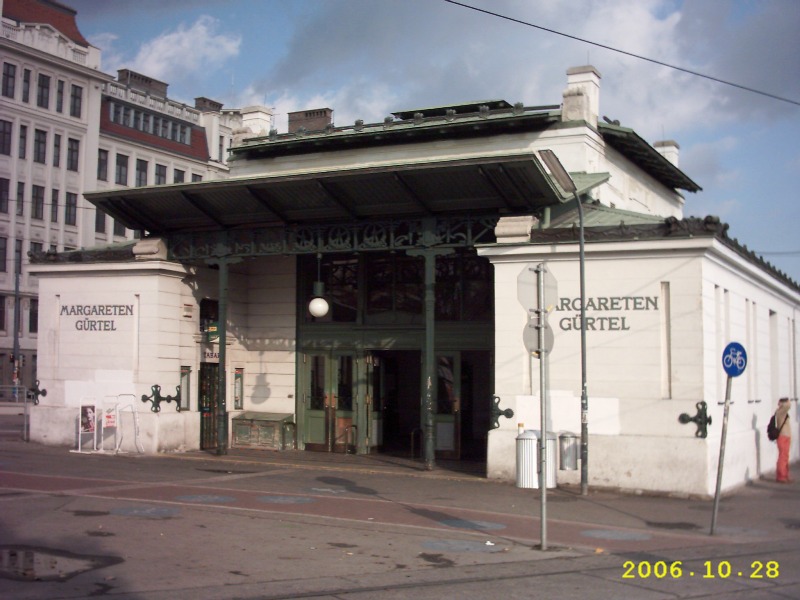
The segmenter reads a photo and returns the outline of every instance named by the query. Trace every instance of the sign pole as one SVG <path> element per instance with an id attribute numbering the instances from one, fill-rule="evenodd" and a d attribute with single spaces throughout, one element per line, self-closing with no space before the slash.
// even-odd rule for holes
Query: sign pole
<path id="1" fill-rule="evenodd" d="M 545 268 L 542 263 L 537 269 L 538 289 L 538 326 L 539 362 L 540 388 L 540 416 L 541 426 L 539 443 L 540 453 L 539 476 L 540 498 L 540 550 L 547 550 L 547 434 L 547 398 L 546 361 L 547 351 L 545 347 L 545 331 L 547 314 L 545 306 L 544 291 L 544 278 Z"/>
<path id="2" fill-rule="evenodd" d="M 716 487 L 710 532 L 710 535 L 714 536 L 721 492 L 721 487 L 723 471 L 724 457 L 726 446 L 726 440 L 728 423 L 732 377 L 728 375 L 727 379 L 723 418 L 717 476 L 716 481 Z"/>
<path id="3" fill-rule="evenodd" d="M 710 531 L 710 535 L 715 535 L 716 523 L 721 494 L 721 490 L 729 413 L 732 379 L 742 374 L 746 368 L 747 356 L 744 346 L 736 342 L 730 342 L 723 351 L 722 364 L 727 376 L 726 388 L 718 465 L 715 494 Z"/>

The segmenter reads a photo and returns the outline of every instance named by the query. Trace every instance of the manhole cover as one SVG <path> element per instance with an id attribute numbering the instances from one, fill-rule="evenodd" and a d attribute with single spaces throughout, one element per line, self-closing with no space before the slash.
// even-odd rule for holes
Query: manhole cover
<path id="1" fill-rule="evenodd" d="M 96 556 L 75 554 L 70 552 L 58 550 L 26 546 L 0 546 L 0 577 L 21 581 L 64 581 L 84 572 L 113 565 L 122 562 L 122 558 L 110 556 Z"/>

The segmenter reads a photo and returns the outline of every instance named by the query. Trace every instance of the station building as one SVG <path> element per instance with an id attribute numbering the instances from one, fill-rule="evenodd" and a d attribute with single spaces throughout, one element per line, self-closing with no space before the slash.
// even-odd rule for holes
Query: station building
<path id="1" fill-rule="evenodd" d="M 429 468 L 448 460 L 485 461 L 487 477 L 513 480 L 518 430 L 542 428 L 538 406 L 544 389 L 548 431 L 579 433 L 586 415 L 588 485 L 647 491 L 707 495 L 714 492 L 727 378 L 721 363 L 725 345 L 736 340 L 748 350 L 747 369 L 733 381 L 723 488 L 732 488 L 775 468 L 776 448 L 766 440 L 765 427 L 779 396 L 797 397 L 797 319 L 800 291 L 796 283 L 735 241 L 717 218 L 684 218 L 684 206 L 701 188 L 678 165 L 679 145 L 670 141 L 649 144 L 628 127 L 599 118 L 600 73 L 591 66 L 568 69 L 566 89 L 556 105 L 532 106 L 493 100 L 394 112 L 381 123 L 334 125 L 330 108 L 294 113 L 290 132 L 247 139 L 231 149 L 230 177 L 218 180 L 100 191 L 85 195 L 90 203 L 143 236 L 121 245 L 33 255 L 30 270 L 39 280 L 39 378 L 47 393 L 32 412 L 31 440 L 47 444 L 82 445 L 79 418 L 83 406 L 117 412 L 104 436 L 114 435 L 116 450 L 152 453 L 202 449 L 223 453 L 231 446 L 324 452 L 395 453 L 418 456 Z M 527 283 L 531 272 L 547 272 L 547 346 L 532 351 L 526 336 L 535 307 Z M 581 330 L 585 336 L 587 412 L 582 411 Z M 580 471 L 558 471 L 558 483 L 577 484 Z M 585 266 L 585 292 L 581 303 L 580 264 Z M 798 435 L 793 436 L 792 458 L 798 458 Z M 701 424 L 701 407 L 712 419 Z"/>

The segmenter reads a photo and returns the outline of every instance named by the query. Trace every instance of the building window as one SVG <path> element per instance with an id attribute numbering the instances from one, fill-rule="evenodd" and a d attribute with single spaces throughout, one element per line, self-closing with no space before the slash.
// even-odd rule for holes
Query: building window
<path id="1" fill-rule="evenodd" d="M 2 96 L 14 99 L 15 94 L 16 74 L 16 65 L 8 63 L 4 63 L 3 71 L 2 90 Z"/>
<path id="2" fill-rule="evenodd" d="M 113 228 L 113 236 L 125 236 L 126 230 L 125 226 L 115 218 Z"/>
<path id="3" fill-rule="evenodd" d="M 37 185 L 32 185 L 32 202 L 31 219 L 44 220 L 44 204 L 45 188 Z"/>
<path id="4" fill-rule="evenodd" d="M 8 203 L 10 195 L 10 180 L 7 178 L 0 178 L 0 212 L 4 213 L 8 213 Z"/>
<path id="5" fill-rule="evenodd" d="M 71 85 L 70 110 L 70 116 L 80 118 L 82 113 L 82 92 L 83 88 L 76 85 Z"/>
<path id="6" fill-rule="evenodd" d="M 25 186 L 24 182 L 19 181 L 17 184 L 16 212 L 16 216 L 24 216 L 24 206 Z"/>
<path id="7" fill-rule="evenodd" d="M 43 250 L 43 244 L 39 242 L 30 242 L 30 252 L 35 254 L 36 253 L 41 253 Z"/>
<path id="8" fill-rule="evenodd" d="M 211 336 L 218 331 L 219 309 L 219 304 L 217 300 L 205 298 L 200 301 L 200 332 L 205 333 Z"/>
<path id="9" fill-rule="evenodd" d="M 12 128 L 12 124 L 10 121 L 0 120 L 0 154 L 6 155 L 10 156 L 11 152 Z"/>
<path id="10" fill-rule="evenodd" d="M 0 294 L 0 331 L 6 331 L 6 296 Z M 0 357 L 4 357 L 7 355 L 3 354 Z M 1 271 L 5 271 L 4 266 Z"/>
<path id="11" fill-rule="evenodd" d="M 116 154 L 116 160 L 115 183 L 122 185 L 127 185 L 128 177 L 128 156 L 120 154 Z"/>
<path id="12" fill-rule="evenodd" d="M 52 161 L 54 167 L 60 167 L 60 162 L 61 142 L 62 136 L 59 134 L 54 134 L 53 156 Z"/>
<path id="13" fill-rule="evenodd" d="M 107 181 L 108 175 L 108 151 L 103 149 L 99 149 L 98 154 L 97 179 L 103 181 Z"/>
<path id="14" fill-rule="evenodd" d="M 163 165 L 156 164 L 155 171 L 155 185 L 161 185 L 166 184 L 167 170 L 167 166 Z"/>
<path id="15" fill-rule="evenodd" d="M 224 136 L 219 136 L 218 147 L 218 154 L 219 158 L 218 158 L 220 162 L 224 162 Z"/>
<path id="16" fill-rule="evenodd" d="M 80 141 L 76 139 L 68 138 L 67 161 L 67 169 L 71 171 L 78 171 L 79 163 L 80 145 Z"/>
<path id="17" fill-rule="evenodd" d="M 58 80 L 57 83 L 56 108 L 56 112 L 62 113 L 63 111 L 65 84 L 64 80 Z"/>
<path id="18" fill-rule="evenodd" d="M 202 175 L 196 174 L 192 174 L 192 182 L 199 182 L 203 180 L 203 179 Z"/>
<path id="19" fill-rule="evenodd" d="M 96 233 L 106 233 L 106 214 L 102 209 L 98 208 L 96 209 L 95 230 Z"/>
<path id="20" fill-rule="evenodd" d="M 182 366 L 180 376 L 180 406 L 181 410 L 188 410 L 190 407 L 190 390 L 191 366 Z"/>
<path id="21" fill-rule="evenodd" d="M 147 178 L 148 162 L 141 159 L 137 159 L 136 166 L 136 187 L 142 187 L 147 185 Z"/>
<path id="22" fill-rule="evenodd" d="M 22 270 L 22 256 L 23 240 L 17 239 L 15 242 L 15 274 L 21 274 Z M 22 320 L 20 319 L 19 323 L 22 324 Z"/>
<path id="23" fill-rule="evenodd" d="M 39 74 L 38 78 L 37 95 L 37 106 L 41 108 L 49 109 L 50 89 L 50 85 L 51 79 L 49 75 Z"/>
<path id="24" fill-rule="evenodd" d="M 34 134 L 34 153 L 33 158 L 34 162 L 42 164 L 46 163 L 47 132 L 43 130 L 35 129 Z"/>
<path id="25" fill-rule="evenodd" d="M 183 183 L 185 179 L 185 171 L 177 169 L 174 169 L 174 183 Z"/>
<path id="26" fill-rule="evenodd" d="M 30 92 L 31 74 L 31 70 L 25 68 L 23 71 L 22 96 L 22 101 L 26 103 L 30 102 Z"/>
<path id="27" fill-rule="evenodd" d="M 6 237 L 0 237 L 0 272 L 7 272 L 7 251 L 8 241 Z"/>
<path id="28" fill-rule="evenodd" d="M 31 298 L 30 301 L 29 317 L 29 321 L 28 325 L 29 333 L 38 333 L 38 311 L 39 307 L 37 298 Z"/>
<path id="29" fill-rule="evenodd" d="M 236 368 L 234 374 L 234 410 L 243 410 L 243 396 L 244 374 L 244 368 Z"/>
<path id="30" fill-rule="evenodd" d="M 77 194 L 68 192 L 66 193 L 65 212 L 65 225 L 76 225 L 77 219 Z"/>
<path id="31" fill-rule="evenodd" d="M 26 159 L 27 135 L 27 129 L 28 129 L 26 125 L 20 125 L 19 136 L 19 142 L 18 155 L 20 159 Z"/>
<path id="32" fill-rule="evenodd" d="M 51 205 L 50 218 L 51 222 L 56 223 L 58 222 L 59 195 L 59 190 L 54 188 L 51 192 Z"/>

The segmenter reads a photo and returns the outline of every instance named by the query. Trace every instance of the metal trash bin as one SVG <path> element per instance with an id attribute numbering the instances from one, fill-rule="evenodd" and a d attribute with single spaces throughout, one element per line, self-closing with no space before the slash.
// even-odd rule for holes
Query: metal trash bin
<path id="1" fill-rule="evenodd" d="M 559 437 L 560 470 L 577 470 L 578 466 L 579 440 L 579 436 L 570 432 L 562 432 Z"/>
<path id="2" fill-rule="evenodd" d="M 517 462 L 516 481 L 516 487 L 539 489 L 539 476 L 538 472 L 540 463 L 539 448 L 539 430 L 525 430 L 516 437 Z M 556 488 L 556 454 L 557 450 L 556 435 L 552 432 L 547 432 L 547 461 L 545 466 L 546 472 L 546 488 Z"/>
<path id="3" fill-rule="evenodd" d="M 270 450 L 285 450 L 294 448 L 294 432 L 293 415 L 289 413 L 264 413 L 248 411 L 240 414 L 232 419 L 232 447 L 265 449 Z"/>

